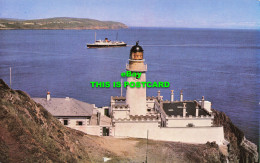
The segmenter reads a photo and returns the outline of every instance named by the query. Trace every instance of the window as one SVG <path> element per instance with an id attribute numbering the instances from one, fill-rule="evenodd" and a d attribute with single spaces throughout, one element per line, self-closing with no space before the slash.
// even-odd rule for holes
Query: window
<path id="1" fill-rule="evenodd" d="M 76 125 L 82 126 L 83 124 L 83 122 L 82 121 L 78 121 L 77 120 Z"/>
<path id="2" fill-rule="evenodd" d="M 68 120 L 63 120 L 63 124 L 66 125 L 68 125 Z"/>

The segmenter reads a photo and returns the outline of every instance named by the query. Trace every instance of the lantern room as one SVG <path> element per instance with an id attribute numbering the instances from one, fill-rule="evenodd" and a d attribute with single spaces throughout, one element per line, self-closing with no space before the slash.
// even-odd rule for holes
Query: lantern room
<path id="1" fill-rule="evenodd" d="M 134 60 L 143 60 L 143 51 L 144 51 L 142 47 L 138 45 L 139 43 L 139 41 L 137 41 L 135 46 L 132 47 L 130 51 L 130 55 L 129 59 Z"/>

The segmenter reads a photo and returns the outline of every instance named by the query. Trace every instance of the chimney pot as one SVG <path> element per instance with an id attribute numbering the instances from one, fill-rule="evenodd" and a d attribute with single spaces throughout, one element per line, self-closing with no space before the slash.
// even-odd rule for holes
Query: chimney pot
<path id="1" fill-rule="evenodd" d="M 199 109 L 198 103 L 196 101 L 196 117 L 198 117 Z"/>
<path id="2" fill-rule="evenodd" d="M 175 101 L 174 100 L 174 90 L 171 90 L 171 102 Z"/>
<path id="3" fill-rule="evenodd" d="M 156 93 L 158 93 L 158 100 L 160 100 L 160 90 Z"/>
<path id="4" fill-rule="evenodd" d="M 48 90 L 47 94 L 47 98 L 46 96 L 47 101 L 50 101 L 51 96 L 50 98 L 50 92 Z"/>
<path id="5" fill-rule="evenodd" d="M 183 117 L 186 117 L 186 103 L 183 103 Z"/>
<path id="6" fill-rule="evenodd" d="M 180 100 L 182 103 L 183 99 L 183 90 L 181 90 L 180 95 Z"/>
<path id="7" fill-rule="evenodd" d="M 204 109 L 204 96 L 202 96 L 201 107 L 201 109 Z"/>

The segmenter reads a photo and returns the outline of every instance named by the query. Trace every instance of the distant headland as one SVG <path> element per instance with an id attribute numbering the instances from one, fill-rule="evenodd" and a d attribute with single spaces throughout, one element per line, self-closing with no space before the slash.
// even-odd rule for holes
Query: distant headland
<path id="1" fill-rule="evenodd" d="M 119 22 L 109 21 L 101 21 L 92 19 L 82 18 L 78 18 L 60 17 L 55 17 L 57 18 L 36 19 L 32 20 L 28 20 L 6 19 L 0 18 L 0 30 L 24 29 L 47 29 L 51 30 L 66 29 L 73 29 L 77 30 L 86 29 L 114 29 L 129 28 L 124 24 Z"/>

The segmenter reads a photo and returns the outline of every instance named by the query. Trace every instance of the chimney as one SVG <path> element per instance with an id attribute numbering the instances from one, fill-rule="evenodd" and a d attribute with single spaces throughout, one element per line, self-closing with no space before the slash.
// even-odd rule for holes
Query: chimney
<path id="1" fill-rule="evenodd" d="M 100 116 L 101 116 L 100 112 L 97 112 L 97 125 L 100 125 Z"/>
<path id="2" fill-rule="evenodd" d="M 183 99 L 183 90 L 181 90 L 180 95 L 180 100 L 182 103 Z"/>
<path id="3" fill-rule="evenodd" d="M 204 96 L 202 96 L 201 107 L 201 109 L 204 109 Z"/>
<path id="4" fill-rule="evenodd" d="M 50 92 L 48 90 L 47 94 L 47 98 L 46 96 L 47 101 L 50 101 L 51 96 L 50 98 Z"/>
<path id="5" fill-rule="evenodd" d="M 157 94 L 158 92 L 158 99 L 159 101 L 161 97 L 160 96 L 160 90 L 158 90 Z"/>
<path id="6" fill-rule="evenodd" d="M 183 117 L 186 117 L 186 103 L 183 103 Z"/>
<path id="7" fill-rule="evenodd" d="M 199 107 L 197 101 L 196 103 L 196 117 L 198 117 L 199 111 Z"/>
<path id="8" fill-rule="evenodd" d="M 171 102 L 175 101 L 174 100 L 174 92 L 173 94 L 174 90 L 171 90 Z"/>

